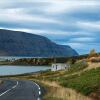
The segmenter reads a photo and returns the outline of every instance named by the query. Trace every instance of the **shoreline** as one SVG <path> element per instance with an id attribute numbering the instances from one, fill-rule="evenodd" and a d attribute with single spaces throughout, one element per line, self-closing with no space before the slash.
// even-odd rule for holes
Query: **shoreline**
<path id="1" fill-rule="evenodd" d="M 0 75 L 0 78 L 12 77 L 25 76 L 36 74 L 38 74 L 42 72 L 44 72 L 50 70 L 49 68 L 48 70 L 42 71 L 32 72 L 20 74 L 12 75 Z"/>
<path id="2" fill-rule="evenodd" d="M 10 67 L 8 66 L 12 67 L 16 66 L 17 67 L 52 67 L 49 65 L 0 65 L 0 67 L 6 66 Z"/>
<path id="3" fill-rule="evenodd" d="M 31 66 L 32 67 L 37 66 L 35 67 L 40 66 L 47 66 L 47 67 L 51 65 L 38 65 L 26 64 L 24 65 L 23 63 L 22 65 L 16 64 L 0 64 L 0 66 L 22 66 L 20 67 L 27 66 Z"/>

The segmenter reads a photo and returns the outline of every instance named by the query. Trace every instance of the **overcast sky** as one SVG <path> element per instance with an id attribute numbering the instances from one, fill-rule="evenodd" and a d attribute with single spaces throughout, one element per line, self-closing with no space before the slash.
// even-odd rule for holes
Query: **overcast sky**
<path id="1" fill-rule="evenodd" d="M 90 49 L 95 48 L 99 53 L 100 49 L 100 0 L 1 0 L 0 3 L 0 28 L 6 29 L 10 29 L 15 30 L 28 32 L 45 36 L 59 44 L 69 45 L 73 48 L 78 51 L 79 54 L 83 54 L 88 53 Z"/>

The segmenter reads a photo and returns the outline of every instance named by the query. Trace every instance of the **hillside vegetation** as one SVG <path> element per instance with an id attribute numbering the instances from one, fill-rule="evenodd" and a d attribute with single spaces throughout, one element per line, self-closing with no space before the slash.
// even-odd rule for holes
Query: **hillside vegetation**
<path id="1" fill-rule="evenodd" d="M 71 64 L 71 65 L 70 69 L 66 70 L 58 71 L 54 72 L 50 71 L 50 70 L 39 73 L 34 74 L 30 75 L 20 76 L 15 78 L 25 79 L 36 81 L 43 85 L 46 89 L 47 90 L 46 95 L 45 95 L 43 100 L 100 100 L 100 63 L 95 63 L 95 67 L 93 67 L 94 63 L 87 62 L 83 63 L 85 62 L 82 60 L 81 61 L 77 61 L 75 64 Z M 91 63 L 91 67 L 90 65 Z M 96 66 L 97 64 L 97 68 Z M 16 77 L 12 77 L 14 78 Z"/>
<path id="2" fill-rule="evenodd" d="M 92 69 L 88 70 L 88 66 L 89 66 L 88 63 L 83 63 L 82 61 L 78 61 L 80 62 L 76 62 L 73 66 L 72 64 L 71 68 L 66 71 L 62 71 L 50 72 L 52 71 L 41 72 L 41 73 L 37 75 L 38 74 L 34 75 L 25 77 L 28 79 L 33 79 L 31 78 L 38 80 L 40 82 L 44 82 L 44 85 L 47 81 L 49 84 L 53 84 L 51 83 L 54 82 L 63 88 L 63 87 L 73 89 L 78 93 L 80 93 L 86 96 L 88 96 L 94 99 L 95 100 L 99 100 L 100 98 L 100 67 L 95 68 L 97 67 L 94 68 L 94 70 L 92 66 Z M 53 96 L 49 97 L 49 96 L 46 98 L 50 98 Z M 60 100 L 57 97 L 56 95 L 57 100 Z M 66 99 L 60 99 L 63 100 L 68 100 Z M 55 90 L 53 87 L 53 86 L 51 87 Z M 55 98 L 54 96 L 54 100 L 56 100 Z M 79 99 L 82 100 L 84 99 Z M 86 68 L 87 70 L 85 70 Z M 53 98 L 51 99 L 53 100 Z M 92 100 L 91 98 L 90 100 Z"/>
<path id="3" fill-rule="evenodd" d="M 100 65 L 99 58 L 100 58 L 97 54 L 97 57 L 90 57 L 89 55 L 89 58 L 85 59 L 78 60 L 73 63 L 71 63 L 71 67 L 65 70 L 57 71 L 54 72 L 49 70 L 47 71 L 42 72 L 29 75 L 25 75 L 16 77 L 16 78 L 25 79 L 26 79 L 38 82 L 45 87 L 47 92 L 46 93 L 43 98 L 43 100 L 100 100 Z M 14 76 L 13 78 L 15 78 Z"/>

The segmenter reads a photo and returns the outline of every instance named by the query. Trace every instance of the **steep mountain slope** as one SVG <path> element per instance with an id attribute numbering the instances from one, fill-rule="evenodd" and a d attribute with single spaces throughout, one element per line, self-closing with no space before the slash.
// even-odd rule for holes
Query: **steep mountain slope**
<path id="1" fill-rule="evenodd" d="M 16 31 L 13 31 L 0 29 L 0 56 L 27 56 L 42 57 L 55 57 L 53 56 L 57 57 L 61 56 L 62 57 L 67 56 L 67 57 L 71 56 L 75 56 L 78 55 L 76 51 L 74 50 L 69 46 L 67 46 L 59 45 L 51 41 L 47 38 L 42 36 L 28 33 Z"/>

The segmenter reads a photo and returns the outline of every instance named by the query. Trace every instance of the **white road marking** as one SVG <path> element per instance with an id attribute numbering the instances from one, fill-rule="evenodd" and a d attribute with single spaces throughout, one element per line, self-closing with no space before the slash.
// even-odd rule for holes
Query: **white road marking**
<path id="1" fill-rule="evenodd" d="M 12 89 L 16 88 L 16 86 L 13 86 Z"/>
<path id="2" fill-rule="evenodd" d="M 39 90 L 41 90 L 40 86 L 36 83 L 34 82 L 37 87 L 38 87 L 39 91 L 39 95 L 41 95 L 41 91 Z M 40 100 L 40 98 L 38 99 Z"/>
<path id="3" fill-rule="evenodd" d="M 18 85 L 18 80 L 17 83 L 16 85 Z"/>
<path id="4" fill-rule="evenodd" d="M 41 95 L 41 91 L 39 91 L 39 95 Z"/>
<path id="5" fill-rule="evenodd" d="M 35 84 L 38 88 L 40 91 L 40 86 L 36 83 L 34 81 Z"/>
<path id="6" fill-rule="evenodd" d="M 5 94 L 11 90 L 12 89 L 8 89 L 8 90 L 0 94 L 0 96 L 4 95 Z"/>
<path id="7" fill-rule="evenodd" d="M 37 100 L 41 100 L 39 97 Z"/>
<path id="8" fill-rule="evenodd" d="M 18 86 L 18 80 L 16 84 L 17 85 L 15 85 L 10 89 L 9 89 L 4 92 L 0 94 L 0 97 L 5 94 L 7 93 Z"/>

